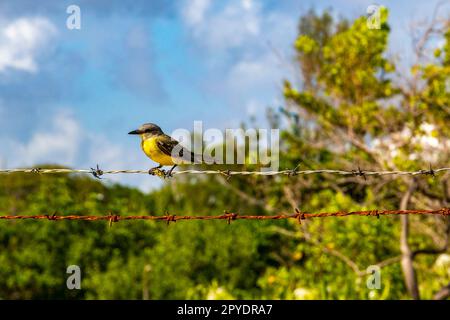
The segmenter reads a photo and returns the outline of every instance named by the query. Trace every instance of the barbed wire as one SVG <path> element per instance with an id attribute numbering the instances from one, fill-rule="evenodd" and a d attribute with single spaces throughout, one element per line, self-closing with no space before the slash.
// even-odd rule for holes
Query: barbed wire
<path id="1" fill-rule="evenodd" d="M 437 215 L 450 216 L 450 208 L 442 208 L 431 210 L 382 210 L 350 211 L 326 212 L 314 213 L 302 212 L 298 209 L 295 209 L 295 213 L 291 214 L 265 215 L 242 215 L 235 213 L 225 211 L 223 215 L 197 216 L 180 215 L 182 216 L 166 214 L 162 216 L 153 215 L 123 216 L 114 214 L 102 215 L 12 215 L 4 215 L 0 216 L 0 220 L 53 220 L 51 221 L 66 220 L 97 221 L 109 221 L 110 225 L 114 222 L 133 220 L 144 220 L 165 221 L 168 223 L 183 220 L 225 220 L 229 223 L 235 220 L 279 220 L 296 219 L 300 224 L 302 220 L 314 218 L 337 217 L 342 217 L 354 215 L 361 216 L 373 216 L 378 218 L 383 215 Z"/>
<path id="2" fill-rule="evenodd" d="M 401 171 L 397 170 L 391 171 L 378 171 L 362 170 L 359 166 L 357 170 L 316 169 L 314 170 L 298 170 L 298 167 L 279 171 L 242 171 L 220 170 L 188 170 L 174 171 L 171 175 L 193 174 L 222 175 L 228 178 L 236 175 L 251 176 L 273 176 L 280 175 L 291 176 L 317 174 L 331 174 L 353 176 L 361 176 L 365 178 L 367 176 L 390 176 L 394 175 L 403 176 L 409 176 L 428 175 L 435 176 L 440 173 L 450 171 L 450 167 L 446 167 L 435 169 L 430 168 L 425 170 L 409 171 Z M 91 174 L 95 177 L 100 179 L 103 175 L 114 174 L 152 174 L 147 170 L 101 170 L 97 164 L 97 168 L 83 169 L 55 168 L 28 168 L 6 169 L 0 169 L 0 174 L 23 173 L 46 174 L 61 174 L 78 173 Z M 153 175 L 164 177 L 164 171 L 160 169 L 154 169 Z"/>

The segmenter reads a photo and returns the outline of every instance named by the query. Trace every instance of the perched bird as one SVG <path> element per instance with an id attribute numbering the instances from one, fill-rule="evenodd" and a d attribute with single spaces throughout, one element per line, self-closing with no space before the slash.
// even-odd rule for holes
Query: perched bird
<path id="1" fill-rule="evenodd" d="M 129 134 L 140 135 L 141 139 L 141 147 L 145 154 L 151 159 L 160 165 L 149 170 L 149 174 L 154 174 L 155 170 L 160 170 L 161 167 L 166 166 L 172 166 L 170 170 L 166 173 L 163 169 L 164 176 L 168 177 L 172 176 L 172 172 L 178 164 L 185 163 L 196 163 L 201 162 L 201 156 L 193 153 L 180 145 L 178 141 L 165 134 L 160 127 L 152 123 L 145 123 L 136 130 L 129 132 Z"/>

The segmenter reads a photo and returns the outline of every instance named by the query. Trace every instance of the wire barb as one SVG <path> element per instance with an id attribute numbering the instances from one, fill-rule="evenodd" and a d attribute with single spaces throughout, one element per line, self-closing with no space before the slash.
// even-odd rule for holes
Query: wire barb
<path id="1" fill-rule="evenodd" d="M 102 179 L 101 177 L 104 173 L 99 167 L 98 163 L 96 166 L 96 170 L 95 168 L 91 168 L 91 174 L 96 178 L 101 180 Z"/>
<path id="2" fill-rule="evenodd" d="M 120 218 L 119 219 L 119 215 L 114 215 L 110 213 L 108 216 L 109 223 L 109 227 L 111 228 L 113 223 L 118 222 Z"/>
<path id="3" fill-rule="evenodd" d="M 232 220 L 236 220 L 236 219 L 238 215 L 239 214 L 233 213 L 231 213 L 225 210 L 224 213 L 223 217 L 226 219 L 227 219 L 227 224 L 230 225 Z"/>
<path id="4" fill-rule="evenodd" d="M 360 166 L 358 166 L 358 170 L 352 170 L 353 174 L 356 176 L 361 176 L 365 179 L 363 180 L 367 180 L 366 177 L 365 172 L 362 170 L 361 170 Z"/>
<path id="5" fill-rule="evenodd" d="M 31 171 L 33 173 L 41 173 L 41 171 L 42 169 L 37 167 L 36 168 L 32 168 Z"/>
<path id="6" fill-rule="evenodd" d="M 429 165 L 429 169 L 427 170 L 421 170 L 421 172 L 425 175 L 429 175 L 433 177 L 434 179 L 436 176 L 435 172 L 432 168 L 431 163 Z"/>
<path id="7" fill-rule="evenodd" d="M 231 171 L 229 170 L 223 171 L 219 170 L 219 173 L 224 176 L 225 176 L 227 182 L 228 181 L 229 181 L 231 177 Z"/>
<path id="8" fill-rule="evenodd" d="M 378 220 L 380 217 L 378 210 L 374 209 L 376 210 L 371 210 L 369 215 L 372 216 L 376 216 Z"/>
<path id="9" fill-rule="evenodd" d="M 296 212 L 295 216 L 299 224 L 302 224 L 302 220 L 305 220 L 306 218 L 304 213 L 302 212 L 297 208 L 295 208 L 295 214 Z"/>
<path id="10" fill-rule="evenodd" d="M 50 216 L 51 215 L 46 215 L 47 219 L 53 221 L 57 220 L 57 216 L 55 212 L 54 214 Z"/>
<path id="11" fill-rule="evenodd" d="M 298 169 L 300 166 L 300 164 L 298 164 L 295 168 L 290 170 L 288 168 L 287 171 L 288 171 L 287 174 L 288 177 L 296 176 L 298 173 Z"/>
<path id="12" fill-rule="evenodd" d="M 166 212 L 165 217 L 165 219 L 168 226 L 170 223 L 171 222 L 175 222 L 177 221 L 176 216 L 177 215 L 171 215 Z"/>

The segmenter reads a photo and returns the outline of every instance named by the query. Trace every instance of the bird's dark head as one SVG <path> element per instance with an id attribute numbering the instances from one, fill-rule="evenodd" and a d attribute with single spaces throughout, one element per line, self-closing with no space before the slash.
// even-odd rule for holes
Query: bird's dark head
<path id="1" fill-rule="evenodd" d="M 159 135 L 164 134 L 161 128 L 155 124 L 151 123 L 146 123 L 141 126 L 136 130 L 129 132 L 129 134 L 141 135 L 147 137 L 155 136 Z"/>

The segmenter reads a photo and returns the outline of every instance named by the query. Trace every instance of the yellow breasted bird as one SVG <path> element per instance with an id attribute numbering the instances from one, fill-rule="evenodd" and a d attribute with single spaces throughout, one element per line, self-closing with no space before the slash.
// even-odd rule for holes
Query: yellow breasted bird
<path id="1" fill-rule="evenodd" d="M 172 172 L 178 164 L 187 163 L 201 162 L 201 156 L 193 153 L 180 145 L 178 141 L 165 134 L 160 127 L 152 123 L 145 123 L 136 130 L 129 132 L 129 134 L 140 135 L 141 139 L 141 147 L 145 154 L 151 159 L 160 165 L 149 170 L 149 174 L 154 174 L 155 170 L 159 170 L 163 166 L 172 166 L 170 170 L 166 173 L 163 169 L 164 176 L 168 177 L 172 176 Z"/>

